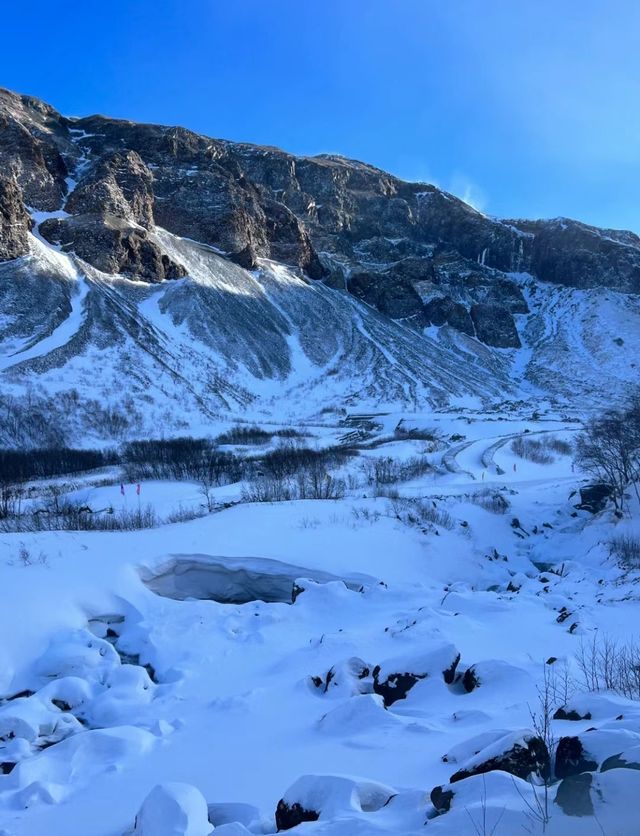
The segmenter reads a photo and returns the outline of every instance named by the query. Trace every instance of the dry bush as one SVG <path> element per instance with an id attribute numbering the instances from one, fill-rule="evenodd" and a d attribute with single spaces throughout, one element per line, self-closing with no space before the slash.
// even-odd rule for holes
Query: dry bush
<path id="1" fill-rule="evenodd" d="M 374 488 L 374 492 L 376 496 L 386 495 L 387 486 L 418 478 L 434 470 L 426 458 L 421 456 L 413 457 L 402 463 L 388 456 L 365 459 L 361 466 L 366 483 Z"/>
<path id="2" fill-rule="evenodd" d="M 510 506 L 509 501 L 501 493 L 489 490 L 488 488 L 471 495 L 469 499 L 473 503 L 492 513 L 498 514 L 502 514 L 506 513 Z"/>
<path id="3" fill-rule="evenodd" d="M 526 438 L 520 436 L 512 441 L 511 446 L 513 453 L 519 457 L 533 462 L 539 464 L 550 464 L 554 462 L 555 458 L 547 445 L 544 441 L 538 439 Z"/>
<path id="4" fill-rule="evenodd" d="M 431 524 L 451 531 L 455 525 L 455 521 L 447 511 L 437 507 L 433 501 L 401 497 L 396 495 L 390 498 L 390 508 L 394 517 L 408 525 L 424 528 Z"/>
<path id="5" fill-rule="evenodd" d="M 268 444 L 271 440 L 273 434 L 255 425 L 236 425 L 227 431 L 217 436 L 215 440 L 218 444 L 233 445 L 255 445 Z"/>
<path id="6" fill-rule="evenodd" d="M 636 569 L 640 568 L 640 537 L 630 534 L 620 535 L 612 539 L 610 544 L 612 552 L 622 566 L 627 569 Z"/>
<path id="7" fill-rule="evenodd" d="M 624 643 L 604 634 L 596 634 L 590 643 L 582 642 L 578 655 L 578 666 L 586 689 L 593 692 L 608 690 L 630 699 L 640 700 L 640 645 L 635 639 Z"/>

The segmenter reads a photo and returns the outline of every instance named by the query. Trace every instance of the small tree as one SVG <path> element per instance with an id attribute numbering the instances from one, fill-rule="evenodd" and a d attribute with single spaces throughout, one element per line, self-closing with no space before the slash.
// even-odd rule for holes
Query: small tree
<path id="1" fill-rule="evenodd" d="M 640 395 L 634 395 L 626 409 L 611 412 L 589 422 L 584 431 L 578 438 L 576 448 L 576 460 L 582 469 L 610 488 L 615 507 L 619 510 L 623 509 L 625 489 L 632 483 L 639 499 L 637 482 L 640 478 Z"/>

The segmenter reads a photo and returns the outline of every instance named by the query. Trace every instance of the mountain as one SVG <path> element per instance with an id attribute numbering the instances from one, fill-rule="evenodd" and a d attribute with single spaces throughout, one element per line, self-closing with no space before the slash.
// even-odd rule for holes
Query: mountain
<path id="1" fill-rule="evenodd" d="M 634 233 L 599 229 L 571 220 L 530 221 L 493 219 L 432 185 L 406 182 L 371 166 L 332 155 L 297 157 L 277 149 L 212 139 L 182 128 L 143 124 L 97 116 L 69 119 L 35 98 L 0 90 L 0 398 L 5 416 L 0 444 L 35 443 L 85 432 L 98 438 L 201 431 L 220 417 L 315 420 L 334 411 L 488 405 L 508 401 L 560 409 L 583 409 L 621 397 L 638 376 L 636 360 L 640 346 L 640 239 Z"/>

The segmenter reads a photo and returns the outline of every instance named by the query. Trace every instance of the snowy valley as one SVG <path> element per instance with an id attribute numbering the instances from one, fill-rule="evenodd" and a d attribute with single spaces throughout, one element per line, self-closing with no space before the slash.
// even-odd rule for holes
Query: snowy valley
<path id="1" fill-rule="evenodd" d="M 575 448 L 593 416 L 624 407 L 640 381 L 640 239 L 567 221 L 508 221 L 489 218 L 432 185 L 406 183 L 361 163 L 335 157 L 295 158 L 277 150 L 213 140 L 187 131 L 96 117 L 69 120 L 38 100 L 0 90 L 0 159 L 8 176 L 0 181 L 0 830 L 11 836 L 188 836 L 293 833 L 511 836 L 522 831 L 560 836 L 633 836 L 639 829 L 634 803 L 640 790 L 639 498 L 631 478 L 614 503 Z"/>

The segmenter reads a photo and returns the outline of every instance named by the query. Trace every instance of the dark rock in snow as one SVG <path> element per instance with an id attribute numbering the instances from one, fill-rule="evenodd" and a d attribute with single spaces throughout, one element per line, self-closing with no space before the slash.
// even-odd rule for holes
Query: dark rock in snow
<path id="1" fill-rule="evenodd" d="M 500 305 L 492 303 L 479 303 L 472 305 L 470 313 L 474 325 L 477 338 L 482 342 L 493 347 L 506 348 L 520 348 L 521 344 L 513 317 L 509 310 Z"/>
<path id="2" fill-rule="evenodd" d="M 355 273 L 349 278 L 347 286 L 350 293 L 376 308 L 382 313 L 393 319 L 400 319 L 423 314 L 423 306 L 421 298 L 409 280 L 397 280 L 391 283 L 386 277 L 372 273 Z"/>
<path id="3" fill-rule="evenodd" d="M 14 180 L 0 178 L 0 261 L 5 261 L 17 258 L 27 253 L 29 248 L 28 241 L 28 235 L 31 225 L 31 220 L 25 209 L 20 188 Z"/>
<path id="4" fill-rule="evenodd" d="M 452 662 L 450 666 L 443 671 L 443 678 L 445 683 L 450 685 L 455 681 L 456 671 L 461 657 L 459 653 Z"/>
<path id="5" fill-rule="evenodd" d="M 580 488 L 580 495 L 581 499 L 580 503 L 577 507 L 582 510 L 586 510 L 594 514 L 604 509 L 605 506 L 612 493 L 610 486 L 602 483 L 591 484 Z"/>
<path id="6" fill-rule="evenodd" d="M 589 759 L 588 755 L 584 750 L 582 742 L 579 737 L 570 736 L 560 738 L 556 751 L 555 766 L 555 774 L 557 778 L 564 778 L 597 769 L 598 765 L 597 761 Z"/>
<path id="7" fill-rule="evenodd" d="M 291 829 L 304 822 L 311 822 L 319 819 L 319 813 L 313 810 L 308 810 L 304 808 L 298 803 L 294 801 L 290 806 L 282 798 L 278 803 L 275 815 L 276 827 L 278 832 Z"/>
<path id="8" fill-rule="evenodd" d="M 481 684 L 475 669 L 472 665 L 464 673 L 462 677 L 462 683 L 464 688 L 467 693 L 470 693 Z"/>
<path id="9" fill-rule="evenodd" d="M 440 785 L 433 788 L 430 794 L 430 799 L 437 813 L 442 814 L 450 810 L 452 801 L 454 796 L 454 791 L 448 787 Z"/>
<path id="10" fill-rule="evenodd" d="M 627 769 L 640 770 L 640 745 L 620 753 L 611 755 L 602 762 L 600 769 L 601 773 L 614 769 Z"/>
<path id="11" fill-rule="evenodd" d="M 591 719 L 592 715 L 588 712 L 583 715 L 581 715 L 573 709 L 566 710 L 566 707 L 560 707 L 554 712 L 553 719 L 557 720 L 578 721 Z"/>
<path id="12" fill-rule="evenodd" d="M 517 742 L 501 753 L 459 770 L 451 776 L 450 781 L 454 783 L 475 775 L 479 775 L 498 770 L 504 771 L 524 780 L 532 774 L 548 777 L 550 772 L 550 762 L 549 753 L 543 740 L 538 735 L 525 735 L 523 739 L 524 744 Z"/>
<path id="13" fill-rule="evenodd" d="M 474 336 L 475 330 L 471 316 L 467 308 L 461 303 L 453 301 L 449 296 L 431 299 L 424 307 L 424 313 L 427 321 L 433 325 L 440 326 L 447 324 L 459 331 L 470 336 Z"/>
<path id="14" fill-rule="evenodd" d="M 427 674 L 417 674 L 408 672 L 391 674 L 381 681 L 379 678 L 380 674 L 380 667 L 376 666 L 373 670 L 373 692 L 383 697 L 385 708 L 389 707 L 399 700 L 405 699 L 408 693 L 418 681 L 425 678 Z"/>

